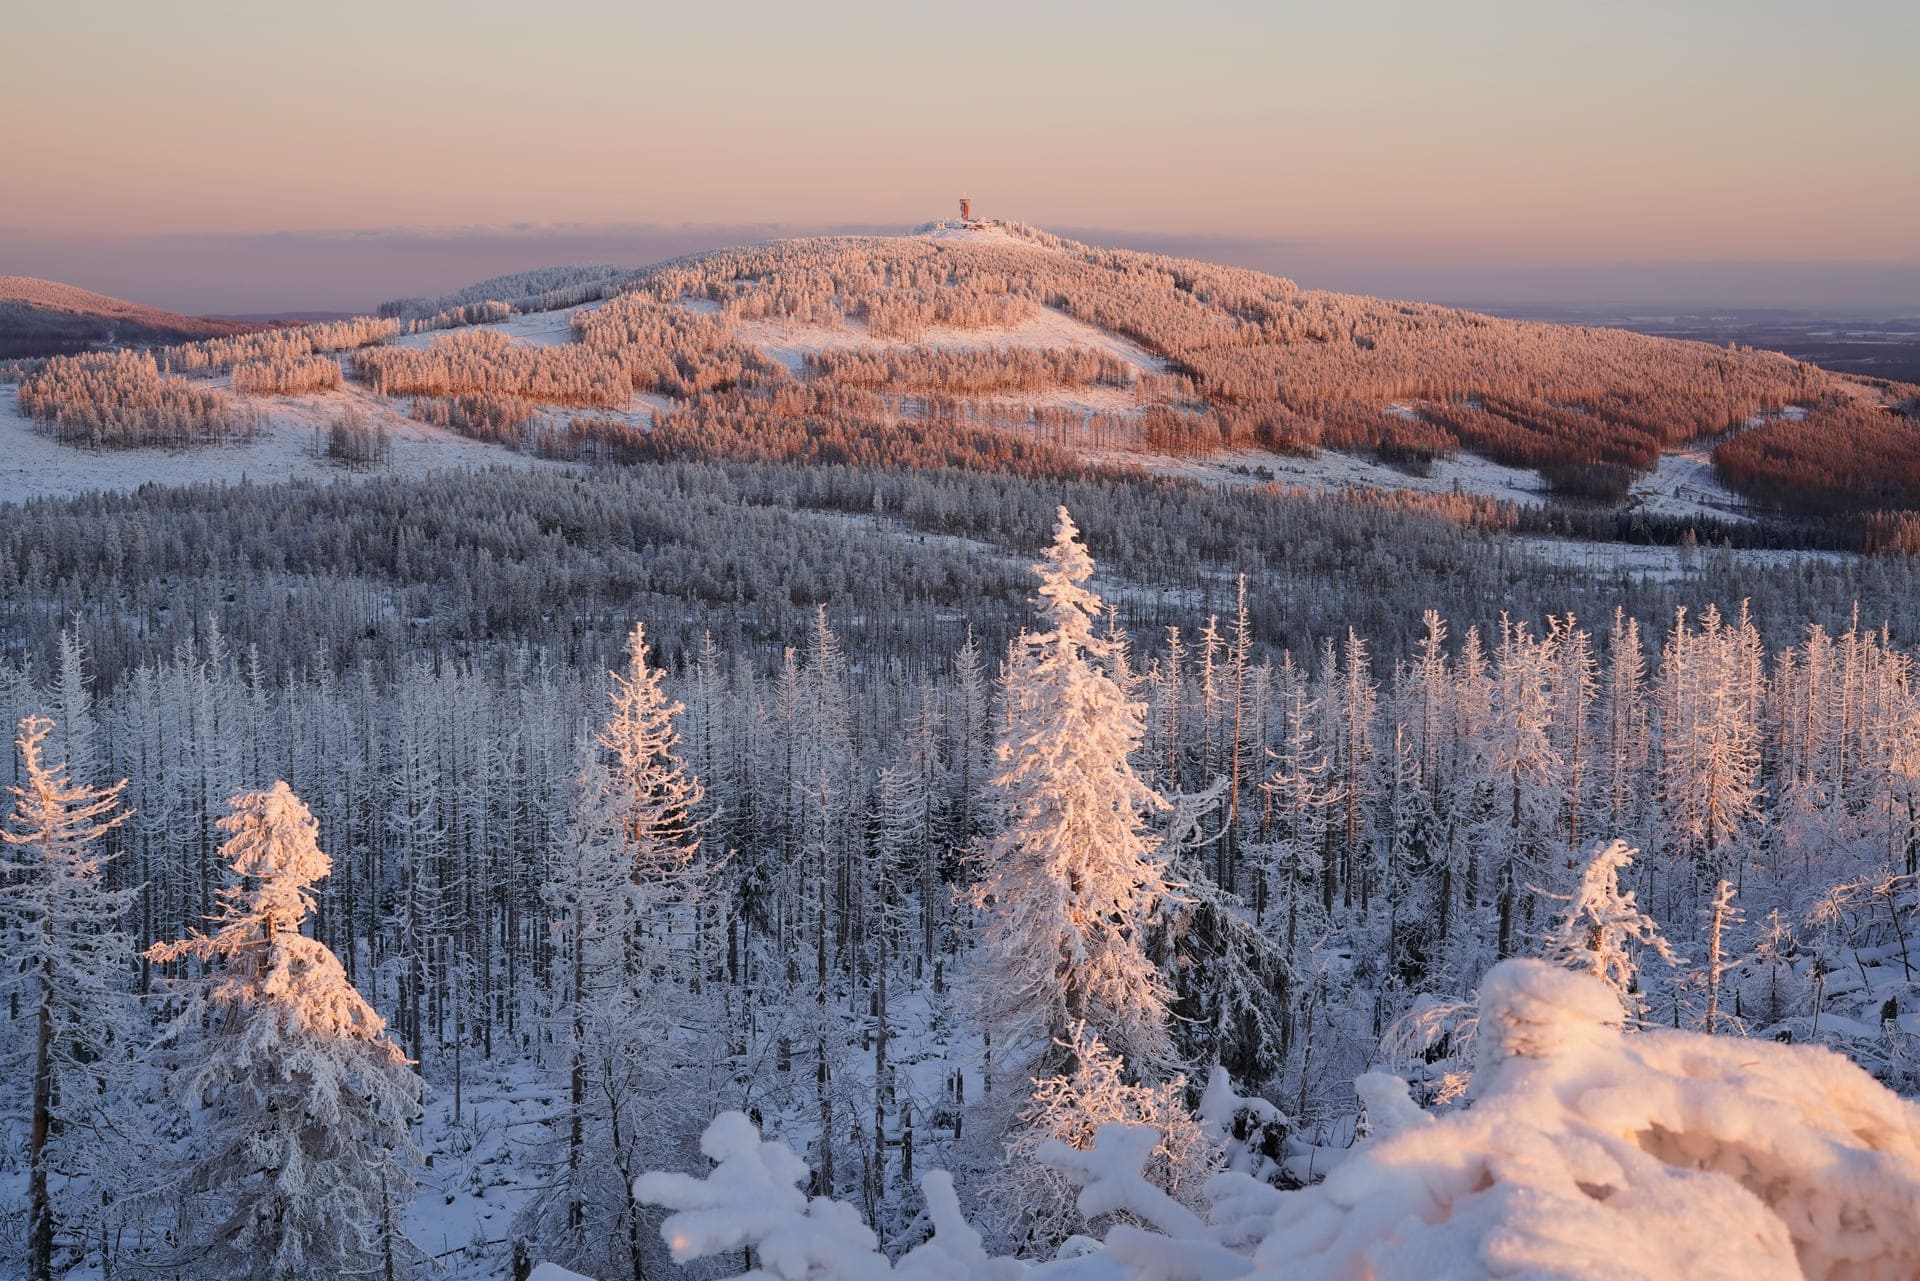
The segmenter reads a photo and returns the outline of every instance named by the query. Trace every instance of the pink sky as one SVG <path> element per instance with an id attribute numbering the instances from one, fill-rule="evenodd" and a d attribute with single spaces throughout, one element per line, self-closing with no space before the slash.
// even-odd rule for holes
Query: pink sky
<path id="1" fill-rule="evenodd" d="M 0 92 L 9 150 L 0 188 L 0 272 L 77 262 L 76 284 L 157 278 L 155 302 L 232 309 L 340 305 L 342 243 L 396 246 L 546 235 L 538 261 L 552 261 L 570 235 L 640 227 L 904 225 L 944 214 L 964 186 L 992 213 L 1045 225 L 1307 245 L 1345 260 L 1403 263 L 1410 271 L 1581 267 L 1624 262 L 1920 266 L 1920 117 L 1910 51 L 1920 44 L 1920 6 L 1872 0 L 1831 3 L 1380 3 L 1364 6 L 979 0 L 939 5 L 822 0 L 813 4 L 407 3 L 253 4 L 183 0 L 170 4 L 19 5 L 0 20 L 12 53 Z M 253 267 L 199 286 L 138 259 L 175 252 L 199 274 L 209 269 L 189 249 L 225 243 Z M 431 287 L 417 270 L 382 293 Z"/>

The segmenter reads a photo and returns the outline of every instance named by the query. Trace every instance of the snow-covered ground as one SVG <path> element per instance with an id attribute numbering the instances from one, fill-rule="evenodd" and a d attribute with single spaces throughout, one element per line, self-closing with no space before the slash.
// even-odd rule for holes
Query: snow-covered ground
<path id="1" fill-rule="evenodd" d="M 350 383 L 337 391 L 299 396 L 244 398 L 267 415 L 260 431 L 247 443 L 182 449 L 89 450 L 62 444 L 34 431 L 32 422 L 18 411 L 16 387 L 0 385 L 0 503 L 40 497 L 65 497 L 93 491 L 130 491 L 144 484 L 257 483 L 383 476 L 415 477 L 443 468 L 505 464 L 519 466 L 550 465 L 528 456 L 410 419 L 388 400 Z M 364 412 L 368 421 L 388 427 L 392 456 L 384 467 L 352 472 L 314 453 L 314 437 L 349 408 Z"/>
<path id="2" fill-rule="evenodd" d="M 1105 352 L 1143 372 L 1165 372 L 1166 362 L 1140 345 L 1044 306 L 1018 325 L 969 328 L 929 327 L 922 338 L 910 343 L 875 337 L 858 319 L 833 327 L 773 319 L 748 320 L 738 323 L 742 339 L 797 373 L 804 370 L 805 356 L 831 350 L 866 349 L 905 346 L 958 350 L 1012 347 L 1043 349 L 1082 348 Z M 683 300 L 681 304 L 695 310 L 715 310 L 709 300 Z"/>
<path id="3" fill-rule="evenodd" d="M 1807 417 L 1805 407 L 1788 405 L 1776 415 L 1757 415 L 1729 433 L 1692 442 L 1663 453 L 1654 471 L 1637 479 L 1631 489 L 1628 507 L 1655 516 L 1686 518 L 1702 517 L 1727 520 L 1752 520 L 1747 502 L 1720 482 L 1712 466 L 1714 448 L 1730 436 L 1776 420 L 1798 421 Z"/>
<path id="4" fill-rule="evenodd" d="M 1000 247 L 1016 247 L 1044 253 L 1056 252 L 1052 248 L 1037 241 L 1011 233 L 1003 227 L 991 222 L 968 224 L 952 221 L 936 224 L 932 229 L 919 233 L 920 238 L 940 240 L 957 240 Z"/>
<path id="5" fill-rule="evenodd" d="M 480 330 L 498 332 L 533 345 L 544 346 L 562 345 L 571 341 L 571 319 L 578 312 L 595 310 L 604 305 L 601 301 L 552 311 L 517 313 L 504 321 L 403 335 L 391 340 L 392 345 L 426 349 L 438 336 Z"/>
<path id="6" fill-rule="evenodd" d="M 772 1276 L 901 1277 L 915 1281 L 1024 1276 L 1051 1281 L 1333 1281 L 1337 1279 L 1524 1276 L 1579 1281 L 1790 1281 L 1800 1278 L 1906 1281 L 1920 1272 L 1920 1108 L 1885 1089 L 1847 1059 L 1822 1048 L 1657 1029 L 1629 1035 L 1617 991 L 1597 977 L 1530 960 L 1506 960 L 1480 983 L 1472 1107 L 1431 1114 L 1413 1105 L 1403 1079 L 1379 1072 L 1357 1081 L 1372 1126 L 1321 1184 L 1284 1192 L 1243 1173 L 1222 1173 L 1206 1185 L 1212 1211 L 1204 1217 L 1160 1191 L 1141 1172 L 1160 1135 L 1150 1129 L 1103 1125 L 1088 1151 L 1052 1144 L 1038 1155 L 1081 1186 L 1080 1208 L 1090 1218 L 1123 1213 L 1102 1241 L 1076 1237 L 1050 1262 L 990 1261 L 942 1175 L 923 1179 L 933 1239 L 896 1262 L 882 1259 L 853 1206 L 827 1207 L 797 1191 L 807 1167 L 737 1112 L 716 1121 L 702 1147 L 718 1167 L 705 1177 L 662 1173 L 641 1179 L 641 1197 L 677 1211 L 662 1229 L 679 1262 L 753 1248 Z M 1222 1122 L 1243 1101 L 1210 1085 Z"/>
<path id="7" fill-rule="evenodd" d="M 543 1148 L 561 1136 L 551 1125 L 566 1107 L 564 1070 L 513 1056 L 486 1063 L 475 1056 L 467 1063 L 460 1118 L 454 1117 L 448 1065 L 441 1056 L 414 1141 L 432 1164 L 420 1172 L 420 1186 L 404 1221 L 409 1239 L 438 1262 L 441 1281 L 505 1281 L 509 1276 L 516 1218 L 552 1171 L 541 1164 Z M 957 1015 L 955 987 L 936 994 L 928 984 L 895 992 L 890 1002 L 888 1059 L 896 1081 L 897 1105 L 913 1109 L 916 1163 L 951 1164 L 952 1134 L 939 1120 L 954 1104 L 949 1082 L 958 1075 L 965 1100 L 984 1097 L 984 1045 L 977 1028 Z M 725 1105 L 757 1108 L 765 1117 L 768 1134 L 804 1151 L 818 1136 L 812 1063 L 803 1059 L 790 1074 L 773 1074 L 772 1088 L 723 1101 Z M 834 1075 L 853 1099 L 871 1097 L 873 1049 L 864 1032 L 868 1021 L 841 1010 L 835 1024 L 839 1034 Z M 753 1043 L 768 1052 L 783 1029 L 804 1043 L 811 1038 L 812 1005 L 807 1002 L 786 1012 L 768 1010 Z"/>
<path id="8" fill-rule="evenodd" d="M 1324 449 L 1308 457 L 1256 449 L 1236 449 L 1192 460 L 1142 452 L 1117 453 L 1107 456 L 1112 461 L 1133 463 L 1160 475 L 1183 477 L 1210 484 L 1245 485 L 1274 483 L 1324 491 L 1354 488 L 1408 491 L 1435 494 L 1463 493 L 1538 505 L 1547 500 L 1546 486 L 1535 471 L 1510 467 L 1464 452 L 1434 462 L 1427 476 L 1416 475 L 1358 455 Z"/>
<path id="9" fill-rule="evenodd" d="M 435 1257 L 447 1281 L 486 1281 L 507 1276 L 513 1223 L 545 1172 L 529 1164 L 526 1157 L 546 1139 L 548 1123 L 564 1103 L 564 1086 L 527 1059 L 503 1059 L 490 1064 L 476 1061 L 468 1065 L 460 1117 L 455 1120 L 451 1088 L 436 1087 L 430 1093 L 416 1142 L 432 1165 L 420 1172 L 420 1187 L 404 1222 L 407 1235 L 422 1250 Z"/>
<path id="10" fill-rule="evenodd" d="M 1110 464 L 1140 466 L 1152 473 L 1210 484 L 1234 486 L 1274 483 L 1323 492 L 1345 489 L 1402 490 L 1430 494 L 1464 493 L 1537 506 L 1549 500 L 1545 482 L 1533 471 L 1509 467 L 1464 452 L 1435 462 L 1429 476 L 1416 476 L 1357 455 L 1325 450 L 1309 457 L 1245 448 L 1194 460 L 1125 449 L 1101 452 L 1097 458 Z M 1640 577 L 1675 580 L 1688 576 L 1692 562 L 1709 557 L 1731 557 L 1744 563 L 1772 567 L 1805 562 L 1836 564 L 1855 558 L 1853 553 L 1811 550 L 1700 547 L 1689 551 L 1676 547 L 1515 534 L 1507 542 L 1517 553 L 1605 578 Z M 1714 506 L 1703 496 L 1698 505 L 1689 506 L 1679 499 L 1664 507 L 1645 506 L 1666 515 L 1739 515 L 1730 507 Z M 1713 483 L 1728 504 L 1739 503 L 1737 497 Z"/>
<path id="11" fill-rule="evenodd" d="M 1688 518 L 1702 517 L 1727 520 L 1751 520 L 1745 500 L 1719 482 L 1712 465 L 1713 442 L 1697 442 L 1662 453 L 1655 470 L 1638 478 L 1630 488 L 1629 507 L 1654 516 Z"/>

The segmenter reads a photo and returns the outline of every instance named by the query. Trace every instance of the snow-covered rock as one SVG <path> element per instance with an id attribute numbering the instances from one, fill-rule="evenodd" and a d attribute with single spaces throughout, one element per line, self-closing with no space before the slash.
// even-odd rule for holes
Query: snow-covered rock
<path id="1" fill-rule="evenodd" d="M 590 1279 L 550 1263 L 543 1262 L 536 1264 L 528 1276 L 527 1281 L 590 1281 Z"/>
<path id="2" fill-rule="evenodd" d="M 1895 1096 L 1847 1059 L 1823 1049 L 1668 1031 L 1625 1034 L 1617 998 L 1602 982 L 1534 961 L 1510 961 L 1491 970 L 1482 985 L 1476 1104 L 1427 1126 L 1406 1128 L 1358 1151 L 1321 1185 L 1286 1196 L 1256 1257 L 1264 1273 L 1294 1277 L 1532 1276 L 1570 1278 L 1909 1278 L 1920 1275 L 1920 1108 Z"/>

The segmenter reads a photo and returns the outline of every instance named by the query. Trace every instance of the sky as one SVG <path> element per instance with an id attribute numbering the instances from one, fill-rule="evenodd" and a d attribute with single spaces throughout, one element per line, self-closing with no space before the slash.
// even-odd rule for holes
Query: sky
<path id="1" fill-rule="evenodd" d="M 0 273 L 43 275 L 185 311 L 345 309 L 549 262 L 619 261 L 799 231 L 901 227 L 948 214 L 964 188 L 985 213 L 1149 248 L 1181 243 L 1320 286 L 1453 299 L 1920 307 L 1919 6 L 1906 0 L 1665 0 L 1316 3 L 1014 0 L 645 3 L 578 0 L 340 0 L 305 2 L 18 0 L 0 18 L 10 56 L 0 84 Z"/>

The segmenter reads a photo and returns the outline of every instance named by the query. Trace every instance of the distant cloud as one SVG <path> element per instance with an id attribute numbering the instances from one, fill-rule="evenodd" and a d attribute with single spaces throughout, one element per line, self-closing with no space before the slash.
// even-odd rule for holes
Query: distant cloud
<path id="1" fill-rule="evenodd" d="M 895 233 L 899 226 L 805 226 L 784 224 L 520 223 L 495 225 L 409 226 L 78 239 L 33 232 L 0 233 L 0 272 L 37 275 L 191 314 L 237 314 L 292 310 L 368 310 L 385 298 L 448 291 L 496 274 L 566 263 L 599 262 L 637 266 L 718 247 L 807 234 Z"/>
<path id="2" fill-rule="evenodd" d="M 1467 250 L 1449 246 L 1222 235 L 1189 235 L 1062 227 L 1060 234 L 1107 247 L 1126 247 L 1247 267 L 1294 279 L 1304 287 L 1457 305 L 1515 310 L 1657 308 L 1774 308 L 1920 314 L 1920 263 L 1704 261 L 1530 262 L 1486 248 Z"/>
<path id="3" fill-rule="evenodd" d="M 897 224 L 712 223 L 523 221 L 509 223 L 302 230 L 83 239 L 0 227 L 0 274 L 30 274 L 192 314 L 240 314 L 288 311 L 366 311 L 385 298 L 444 292 L 496 274 L 566 263 L 604 262 L 633 267 L 722 246 L 813 234 L 897 234 L 908 228 Z M 1920 313 L 1920 264 L 1723 262 L 1529 263 L 1495 249 L 1201 233 L 1174 233 L 1066 226 L 1050 229 L 1102 247 L 1131 248 L 1244 266 L 1288 277 L 1307 287 L 1502 309 L 1587 308 L 1790 308 Z"/>
<path id="4" fill-rule="evenodd" d="M 465 245 L 475 243 L 565 243 L 571 241 L 650 243 L 662 239 L 726 237 L 729 244 L 820 234 L 899 234 L 909 228 L 896 224 L 846 224 L 830 225 L 769 222 L 745 223 L 703 222 L 541 222 L 520 221 L 500 224 L 413 225 L 309 230 L 283 230 L 248 233 L 173 233 L 140 239 L 164 243 L 271 244 L 275 245 L 392 242 L 413 245 Z"/>

